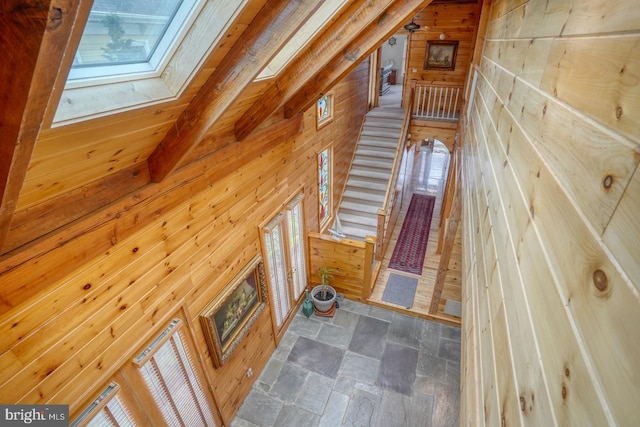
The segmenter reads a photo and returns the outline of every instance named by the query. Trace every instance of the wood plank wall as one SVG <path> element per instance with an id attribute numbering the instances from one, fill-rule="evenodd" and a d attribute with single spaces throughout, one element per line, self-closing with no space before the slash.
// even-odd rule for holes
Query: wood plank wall
<path id="1" fill-rule="evenodd" d="M 445 4 L 439 3 L 429 5 L 415 17 L 414 21 L 420 25 L 421 29 L 408 37 L 409 45 L 403 95 L 404 106 L 408 103 L 410 95 L 409 89 L 415 82 L 463 88 L 473 53 L 475 36 L 481 9 L 479 4 Z M 425 70 L 424 65 L 428 41 L 440 41 L 439 35 L 445 33 L 445 41 L 459 41 L 455 69 L 451 71 L 435 70 Z M 417 143 L 423 139 L 432 138 L 440 140 L 451 150 L 457 131 L 456 127 L 441 123 L 437 123 L 415 120 L 412 124 L 410 131 L 412 143 Z"/>
<path id="2" fill-rule="evenodd" d="M 547 426 L 637 426 L 640 403 L 640 215 L 640 126 L 640 10 L 636 0 L 585 1 L 501 0 L 492 3 L 464 149 L 464 233 L 463 358 L 462 425 L 475 426 L 526 425 Z"/>
<path id="3" fill-rule="evenodd" d="M 213 369 L 197 315 L 261 249 L 258 227 L 274 215 L 293 197 L 301 191 L 305 193 L 305 218 L 307 231 L 317 231 L 317 153 L 330 142 L 334 148 L 334 191 L 340 188 L 348 173 L 344 159 L 351 159 L 367 104 L 368 62 L 364 62 L 335 87 L 335 117 L 333 123 L 317 131 L 315 124 L 315 109 L 308 110 L 302 119 L 304 131 L 294 137 L 284 137 L 276 132 L 269 140 L 248 139 L 237 147 L 210 155 L 184 167 L 161 184 L 150 184 L 102 210 L 0 260 L 0 281 L 3 285 L 0 321 L 0 401 L 7 403 L 63 403 L 71 405 L 71 414 L 76 414 L 132 356 L 148 338 L 159 332 L 168 318 L 181 310 L 185 313 L 225 423 L 229 423 L 275 346 L 269 310 L 265 310 L 226 365 L 219 369 Z M 273 125 L 289 129 L 288 123 L 276 121 Z M 246 371 L 251 366 L 255 375 L 247 380 Z"/>

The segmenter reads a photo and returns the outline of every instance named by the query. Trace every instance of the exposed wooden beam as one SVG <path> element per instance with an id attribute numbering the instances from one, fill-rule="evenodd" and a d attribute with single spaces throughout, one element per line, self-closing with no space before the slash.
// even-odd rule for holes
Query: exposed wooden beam
<path id="1" fill-rule="evenodd" d="M 0 315 L 19 305 L 43 290 L 52 283 L 69 274 L 80 264 L 92 259 L 146 226 L 152 221 L 175 208 L 212 183 L 253 161 L 263 153 L 302 133 L 304 127 L 303 116 L 297 115 L 291 119 L 279 121 L 255 133 L 245 142 L 235 142 L 211 154 L 200 162 L 194 162 L 178 170 L 160 184 L 146 185 L 103 208 L 79 217 L 55 232 L 47 234 L 17 250 L 9 256 L 0 257 L 0 308 Z M 33 273 L 37 280 L 24 276 L 19 267 L 25 264 L 33 265 Z M 59 262 L 66 259 L 73 259 L 75 262 Z"/>
<path id="2" fill-rule="evenodd" d="M 349 2 L 348 6 L 322 34 L 290 64 L 279 75 L 274 84 L 270 85 L 257 101 L 249 108 L 237 122 L 235 126 L 235 132 L 237 140 L 242 140 L 250 134 L 274 111 L 283 106 L 287 96 L 290 96 L 298 90 L 326 63 L 341 52 L 354 37 L 365 27 L 376 20 L 379 15 L 391 4 L 392 0 L 356 0 Z"/>
<path id="3" fill-rule="evenodd" d="M 361 60 L 369 55 L 376 49 L 382 40 L 386 40 L 408 19 L 429 4 L 431 0 L 411 0 L 409 1 L 399 1 L 395 2 L 381 14 L 375 22 L 362 29 L 341 53 L 337 55 L 330 61 L 317 68 L 320 70 L 310 79 L 285 103 L 284 111 L 285 117 L 291 117 L 309 108 L 316 102 L 320 95 L 333 86 L 356 66 Z"/>
<path id="4" fill-rule="evenodd" d="M 126 194 L 131 194 L 150 182 L 146 163 L 143 162 L 109 175 L 31 207 L 15 212 L 11 225 L 0 254 L 13 250 L 74 221 L 108 206 Z"/>
<path id="5" fill-rule="evenodd" d="M 306 20 L 324 1 L 302 0 L 291 1 L 287 0 L 269 0 L 261 10 L 238 41 L 231 49 L 229 55 L 224 59 L 178 119 L 175 125 L 149 157 L 148 161 L 151 178 L 154 182 L 161 182 L 203 138 L 211 127 L 237 98 L 245 86 L 251 83 L 260 72 Z"/>
<path id="6" fill-rule="evenodd" d="M 0 45 L 4 47 L 0 65 L 0 121 L 2 128 L 0 135 L 0 246 L 1 248 L 8 232 L 18 199 L 49 100 L 52 87 L 58 74 L 68 40 L 80 2 L 59 0 L 45 1 L 39 0 L 5 1 L 0 8 Z"/>

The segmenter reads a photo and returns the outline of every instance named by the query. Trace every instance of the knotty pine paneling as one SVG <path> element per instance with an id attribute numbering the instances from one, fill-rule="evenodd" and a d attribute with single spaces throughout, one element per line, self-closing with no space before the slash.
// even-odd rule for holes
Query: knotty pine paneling
<path id="1" fill-rule="evenodd" d="M 406 82 L 413 80 L 454 85 L 464 85 L 471 58 L 476 28 L 480 17 L 480 6 L 476 4 L 433 4 L 428 6 L 415 17 L 415 22 L 421 25 L 421 29 L 408 36 L 408 42 L 409 48 L 407 61 Z M 439 41 L 440 33 L 444 33 L 447 41 L 459 40 L 455 67 L 454 71 L 428 70 L 423 70 L 427 41 Z"/>
<path id="2" fill-rule="evenodd" d="M 462 412 L 462 425 L 632 425 L 635 421 L 634 407 L 640 405 L 639 367 L 640 333 L 635 326 L 640 320 L 640 265 L 634 255 L 640 237 L 637 212 L 640 207 L 638 168 L 639 162 L 637 112 L 640 103 L 636 78 L 640 25 L 631 0 L 608 3 L 594 0 L 582 2 L 506 1 L 493 2 L 482 57 L 477 68 L 479 75 L 464 146 L 465 168 L 463 179 L 465 210 L 463 277 L 465 346 L 476 346 L 476 351 L 465 350 L 463 407 L 480 409 Z"/>
<path id="3" fill-rule="evenodd" d="M 14 251 L 0 260 L 2 311 L 0 315 L 0 397 L 3 402 L 27 403 L 69 403 L 73 413 L 125 364 L 147 339 L 158 331 L 172 315 L 181 310 L 188 314 L 190 327 L 224 420 L 229 423 L 275 347 L 269 308 L 264 312 L 226 365 L 219 369 L 213 369 L 198 319 L 198 314 L 255 254 L 260 253 L 259 226 L 278 212 L 286 202 L 300 191 L 305 193 L 305 218 L 307 231 L 317 231 L 317 153 L 328 143 L 333 144 L 335 158 L 351 157 L 357 140 L 353 135 L 360 127 L 366 108 L 368 63 L 364 62 L 334 88 L 336 115 L 333 122 L 319 131 L 315 127 L 315 109 L 308 110 L 302 119 L 304 131 L 291 137 L 257 141 L 249 137 L 245 142 L 232 144 L 177 171 L 161 184 L 149 184 L 99 211 L 41 239 L 35 244 Z M 345 161 L 334 161 L 334 187 L 346 179 Z M 253 368 L 254 376 L 247 378 L 246 369 Z"/>

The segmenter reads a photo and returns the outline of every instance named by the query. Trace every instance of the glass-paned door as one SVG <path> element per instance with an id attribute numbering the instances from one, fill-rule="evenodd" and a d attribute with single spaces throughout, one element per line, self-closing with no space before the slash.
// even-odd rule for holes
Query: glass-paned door
<path id="1" fill-rule="evenodd" d="M 292 309 L 303 295 L 307 282 L 305 240 L 303 209 L 303 194 L 299 194 L 286 207 L 284 211 L 277 214 L 262 230 L 267 273 L 272 300 L 274 324 L 278 333 L 290 314 Z"/>

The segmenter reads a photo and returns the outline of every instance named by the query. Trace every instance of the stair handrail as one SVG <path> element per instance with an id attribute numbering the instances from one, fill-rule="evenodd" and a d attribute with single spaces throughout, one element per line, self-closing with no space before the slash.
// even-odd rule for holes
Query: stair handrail
<path id="1" fill-rule="evenodd" d="M 377 242 L 376 255 L 376 259 L 381 260 L 384 249 L 387 245 L 387 234 L 389 217 L 395 201 L 393 191 L 396 186 L 405 150 L 406 141 L 410 126 L 412 117 L 412 107 L 414 100 L 414 89 L 411 87 L 408 103 L 405 104 L 405 113 L 401 130 L 395 152 L 390 178 L 387 187 L 382 207 L 379 209 L 378 214 L 379 219 L 378 223 L 376 240 Z"/>
<path id="2" fill-rule="evenodd" d="M 395 187 L 400 170 L 401 163 L 405 146 L 406 138 L 408 133 L 411 120 L 411 108 L 405 108 L 405 113 L 401 132 L 399 136 L 393 161 L 390 179 L 388 183 L 382 208 L 387 213 L 390 209 L 390 200 L 393 188 Z M 408 106 L 413 104 L 413 89 L 412 89 Z"/>

